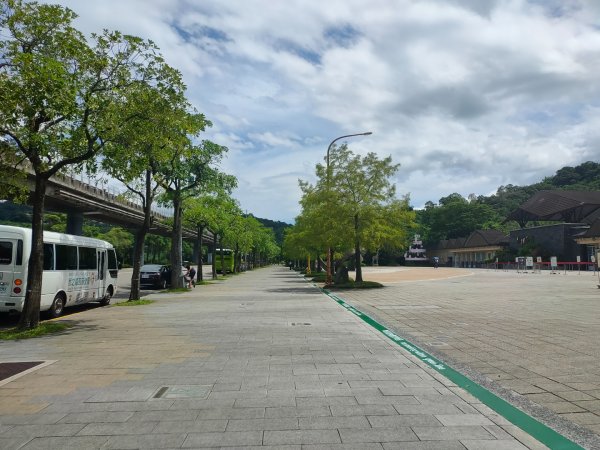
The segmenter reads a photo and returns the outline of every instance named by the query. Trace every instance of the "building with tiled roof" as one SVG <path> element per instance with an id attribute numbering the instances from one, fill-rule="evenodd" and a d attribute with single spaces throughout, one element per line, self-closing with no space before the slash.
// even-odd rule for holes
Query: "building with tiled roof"
<path id="1" fill-rule="evenodd" d="M 539 191 L 508 216 L 507 220 L 515 220 L 521 225 L 520 229 L 511 231 L 508 237 L 498 230 L 477 230 L 465 238 L 441 241 L 429 251 L 431 256 L 438 256 L 441 262 L 456 267 L 480 267 L 486 262 L 494 261 L 498 254 L 510 249 L 515 253 L 525 245 L 530 244 L 540 253 L 530 256 L 543 256 L 545 259 L 555 255 L 560 261 L 576 262 L 578 259 L 583 262 L 593 261 L 592 257 L 598 258 L 600 249 L 600 191 Z M 557 222 L 542 226 L 526 227 L 527 223 L 532 221 L 543 222 Z"/>
<path id="2" fill-rule="evenodd" d="M 457 267 L 478 267 L 489 261 L 493 261 L 498 253 L 506 249 L 510 239 L 502 232 L 495 230 L 476 230 L 467 237 L 440 241 L 437 246 L 429 251 L 431 256 L 437 256 L 440 260 L 440 264 Z"/>
<path id="3" fill-rule="evenodd" d="M 594 213 L 600 214 L 600 191 L 578 191 L 544 190 L 538 192 L 507 217 L 507 220 L 516 220 L 523 228 L 528 221 L 558 221 L 572 223 L 582 223 Z"/>

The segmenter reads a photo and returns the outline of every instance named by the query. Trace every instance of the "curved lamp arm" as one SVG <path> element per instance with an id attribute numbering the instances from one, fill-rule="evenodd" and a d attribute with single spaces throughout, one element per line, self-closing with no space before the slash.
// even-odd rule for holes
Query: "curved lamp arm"
<path id="1" fill-rule="evenodd" d="M 328 170 L 329 166 L 329 159 L 330 151 L 334 143 L 339 140 L 344 138 L 356 136 L 365 136 L 370 135 L 373 133 L 371 132 L 365 132 L 363 133 L 351 134 L 338 137 L 333 140 L 329 145 L 327 149 L 326 164 Z"/>

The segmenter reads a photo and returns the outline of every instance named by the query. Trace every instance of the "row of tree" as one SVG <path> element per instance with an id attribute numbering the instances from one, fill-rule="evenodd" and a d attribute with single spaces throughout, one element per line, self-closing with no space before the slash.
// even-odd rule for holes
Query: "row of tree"
<path id="1" fill-rule="evenodd" d="M 250 268 L 260 262 L 270 261 L 278 259 L 280 252 L 279 240 L 275 226 L 279 225 L 279 231 L 283 234 L 283 229 L 291 225 L 266 219 L 259 219 L 244 214 L 235 200 L 222 196 L 221 200 L 231 203 L 233 207 L 221 211 L 220 216 L 226 211 L 231 211 L 232 215 L 225 223 L 232 225 L 220 240 L 225 247 L 235 247 L 237 238 L 235 225 L 244 220 L 249 224 L 246 234 L 246 245 L 240 248 L 240 256 L 249 257 L 251 261 L 247 264 Z M 119 262 L 130 268 L 133 264 L 133 255 L 134 235 L 127 229 L 92 220 L 84 220 L 82 235 L 109 241 L 115 248 Z M 192 230 L 202 224 L 208 229 L 217 228 L 217 224 L 211 224 L 219 216 L 213 211 L 201 212 L 203 207 L 219 207 L 217 199 L 201 197 L 192 199 L 184 207 L 184 226 Z M 170 259 L 171 239 L 164 236 L 149 234 L 145 237 L 144 259 L 145 263 L 166 263 Z M 31 227 L 31 208 L 26 205 L 5 201 L 0 203 L 0 223 L 26 227 Z M 67 214 L 47 212 L 44 215 L 44 230 L 65 233 L 67 228 Z M 201 251 L 203 256 L 207 256 L 204 250 L 215 244 L 214 240 L 199 248 L 189 240 L 183 240 L 183 260 L 192 261 L 196 250 Z"/>
<path id="2" fill-rule="evenodd" d="M 131 194 L 138 197 L 144 209 L 144 224 L 136 231 L 130 299 L 140 298 L 139 276 L 145 238 L 153 224 L 152 205 L 157 202 L 171 205 L 174 211 L 170 263 L 174 268 L 182 265 L 182 227 L 185 220 L 199 228 L 211 226 L 217 237 L 224 237 L 231 226 L 220 221 L 234 221 L 233 217 L 204 219 L 186 211 L 198 211 L 210 199 L 216 209 L 235 202 L 229 196 L 236 183 L 236 178 L 219 171 L 218 166 L 228 148 L 199 137 L 212 124 L 189 103 L 180 72 L 167 64 L 153 42 L 108 30 L 86 37 L 72 25 L 76 14 L 65 7 L 20 0 L 0 0 L 0 162 L 5 175 L 2 179 L 2 197 L 22 198 L 28 172 L 35 175 L 35 188 L 32 197 L 32 250 L 28 270 L 27 291 L 19 328 L 32 328 L 38 325 L 41 290 L 43 247 L 43 227 L 46 184 L 51 177 L 65 170 L 94 172 L 102 170 L 123 183 Z M 267 255 L 266 245 L 239 241 L 234 243 L 240 252 L 254 245 Z M 251 221 L 232 209 L 231 213 L 248 229 Z M 182 281 L 173 270 L 172 286 L 180 287 Z"/>
<path id="3" fill-rule="evenodd" d="M 316 184 L 300 180 L 302 197 L 300 202 L 302 209 L 293 228 L 287 230 L 284 240 L 284 256 L 290 260 L 313 257 L 322 262 L 331 248 L 334 256 L 335 265 L 339 271 L 350 262 L 356 269 L 355 282 L 362 282 L 362 255 L 368 251 L 375 255 L 382 249 L 403 248 L 415 224 L 415 214 L 409 206 L 409 196 L 397 198 L 392 178 L 400 166 L 392 163 L 391 157 L 380 159 L 374 152 L 363 156 L 355 154 L 345 144 L 331 147 L 329 165 L 316 165 Z"/>
<path id="4" fill-rule="evenodd" d="M 277 258 L 280 253 L 280 249 L 276 242 L 273 229 L 265 227 L 259 220 L 250 215 L 243 214 L 238 202 L 229 196 L 220 192 L 216 192 L 186 199 L 183 216 L 184 223 L 190 227 L 196 229 L 200 247 L 202 247 L 203 231 L 209 228 L 213 234 L 212 250 L 213 256 L 212 277 L 217 278 L 215 262 L 217 255 L 217 242 L 222 244 L 220 249 L 221 267 L 225 268 L 223 247 L 226 246 L 233 251 L 234 263 L 234 273 L 238 273 L 245 269 L 263 265 Z M 202 281 L 202 254 L 200 253 L 197 260 L 199 281 Z M 243 264 L 242 257 L 247 258 Z"/>

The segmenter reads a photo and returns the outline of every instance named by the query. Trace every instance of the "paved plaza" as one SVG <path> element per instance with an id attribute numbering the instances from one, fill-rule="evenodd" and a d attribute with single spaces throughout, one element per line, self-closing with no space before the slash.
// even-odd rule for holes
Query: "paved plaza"
<path id="1" fill-rule="evenodd" d="M 347 301 L 418 345 L 447 362 L 522 408 L 564 430 L 571 429 L 572 434 L 582 434 L 580 427 L 596 435 L 591 438 L 597 443 L 600 432 L 600 295 L 598 275 L 590 272 L 526 272 L 473 269 L 423 268 L 367 268 L 364 278 L 383 282 L 387 287 L 376 291 L 346 291 L 341 294 Z"/>
<path id="2" fill-rule="evenodd" d="M 270 448 L 285 449 L 544 449 L 542 444 L 426 365 L 378 331 L 286 268 L 274 267 L 250 272 L 179 294 L 151 294 L 156 303 L 146 306 L 93 308 L 64 318 L 74 326 L 63 334 L 14 342 L 0 341 L 0 361 L 48 361 L 47 365 L 0 386 L 0 449 Z M 525 275 L 431 269 L 429 273 L 388 271 L 385 289 L 337 293 L 358 308 L 371 312 L 391 329 L 455 361 L 457 365 L 494 386 L 511 382 L 519 400 L 539 404 L 537 414 L 554 411 L 548 420 L 560 414 L 568 419 L 568 424 L 558 424 L 585 448 L 597 448 L 596 423 L 587 422 L 585 430 L 574 425 L 574 414 L 585 414 L 590 420 L 598 414 L 598 365 L 593 360 L 598 340 L 597 283 L 591 275 L 573 276 Z M 561 405 L 575 405 L 583 411 L 557 411 L 543 401 L 554 397 L 527 397 L 534 394 L 553 395 Z M 365 278 L 385 275 L 380 271 Z"/>

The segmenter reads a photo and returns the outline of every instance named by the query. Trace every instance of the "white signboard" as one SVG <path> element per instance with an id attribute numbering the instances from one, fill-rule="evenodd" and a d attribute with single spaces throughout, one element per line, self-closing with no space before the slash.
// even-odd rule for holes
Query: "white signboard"
<path id="1" fill-rule="evenodd" d="M 577 256 L 577 262 L 581 262 L 581 256 Z"/>
<path id="2" fill-rule="evenodd" d="M 526 257 L 526 266 L 529 267 L 533 267 L 533 257 L 529 256 L 530 257 Z"/>
<path id="3" fill-rule="evenodd" d="M 539 256 L 537 258 L 537 263 L 541 263 L 542 262 L 542 258 L 543 257 Z"/>
<path id="4" fill-rule="evenodd" d="M 590 258 L 590 261 L 593 263 L 597 262 L 596 261 L 595 255 L 594 257 L 593 254 Z"/>
<path id="5" fill-rule="evenodd" d="M 551 262 L 551 266 L 553 269 L 557 268 L 557 257 L 553 256 L 550 258 Z"/>

